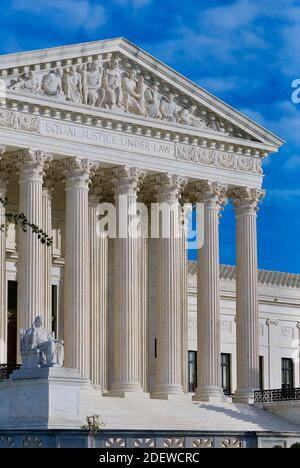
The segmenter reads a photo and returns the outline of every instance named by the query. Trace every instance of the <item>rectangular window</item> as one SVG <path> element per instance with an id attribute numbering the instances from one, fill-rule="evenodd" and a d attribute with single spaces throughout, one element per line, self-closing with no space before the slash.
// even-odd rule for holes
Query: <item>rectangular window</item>
<path id="1" fill-rule="evenodd" d="M 189 351 L 188 354 L 188 368 L 189 388 L 189 392 L 193 394 L 196 390 L 197 386 L 197 352 L 195 351 Z"/>
<path id="2" fill-rule="evenodd" d="M 231 355 L 229 354 L 221 354 L 221 365 L 222 383 L 222 387 L 225 395 L 230 395 L 231 393 Z"/>
<path id="3" fill-rule="evenodd" d="M 282 387 L 288 389 L 293 389 L 294 387 L 294 369 L 293 360 L 289 358 L 282 358 Z"/>
<path id="4" fill-rule="evenodd" d="M 263 356 L 259 356 L 259 388 L 262 392 L 264 389 L 264 358 Z"/>

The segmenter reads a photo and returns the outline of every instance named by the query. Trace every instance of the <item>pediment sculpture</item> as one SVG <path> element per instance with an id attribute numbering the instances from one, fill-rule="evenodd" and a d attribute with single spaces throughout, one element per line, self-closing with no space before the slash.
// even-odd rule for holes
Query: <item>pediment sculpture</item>
<path id="1" fill-rule="evenodd" d="M 37 316 L 31 328 L 24 330 L 20 330 L 20 347 L 22 362 L 22 369 L 30 369 L 44 367 L 57 367 L 62 368 L 64 361 L 64 342 L 61 340 L 56 340 L 53 333 L 48 332 L 44 327 L 44 320 L 42 316 Z"/>
<path id="2" fill-rule="evenodd" d="M 71 102 L 78 105 L 82 104 L 98 108 L 147 117 L 154 119 L 186 125 L 198 128 L 204 128 L 229 134 L 233 132 L 232 126 L 224 127 L 224 122 L 219 122 L 217 116 L 209 112 L 205 112 L 197 105 L 190 102 L 184 105 L 179 101 L 185 96 L 176 95 L 165 86 L 152 78 L 140 70 L 135 68 L 134 63 L 129 63 L 118 57 L 110 57 L 105 59 L 89 61 L 80 64 L 45 70 L 35 71 L 31 70 L 11 79 L 7 83 L 8 90 L 28 94 L 43 96 L 58 100 Z"/>

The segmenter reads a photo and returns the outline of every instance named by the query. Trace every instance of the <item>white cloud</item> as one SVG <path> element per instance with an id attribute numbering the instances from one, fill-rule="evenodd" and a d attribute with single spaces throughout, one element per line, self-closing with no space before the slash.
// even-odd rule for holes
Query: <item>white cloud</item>
<path id="1" fill-rule="evenodd" d="M 285 165 L 285 168 L 289 170 L 294 170 L 300 168 L 300 157 L 295 155 L 288 159 Z"/>
<path id="2" fill-rule="evenodd" d="M 243 27 L 248 25 L 252 21 L 261 13 L 260 5 L 257 1 L 241 0 L 225 6 L 216 7 L 210 8 L 200 15 L 200 24 L 212 29 L 209 30 L 219 30 L 230 31 L 230 32 L 238 30 Z"/>
<path id="3" fill-rule="evenodd" d="M 33 13 L 37 15 L 46 15 L 49 19 L 54 21 L 59 25 L 65 28 L 83 28 L 89 31 L 94 30 L 106 23 L 106 16 L 104 8 L 101 4 L 95 4 L 88 0 L 60 0 L 56 2 L 52 0 L 42 0 L 38 1 L 30 0 L 13 0 L 12 7 L 15 10 Z"/>
<path id="4" fill-rule="evenodd" d="M 132 6 L 136 8 L 141 8 L 145 6 L 146 6 L 152 2 L 152 0 L 112 0 L 116 3 L 120 5 L 128 6 Z"/>
<path id="5" fill-rule="evenodd" d="M 278 199 L 282 200 L 286 200 L 286 201 L 298 203 L 300 199 L 300 190 L 298 189 L 271 189 L 267 190 L 267 196 L 270 201 Z"/>

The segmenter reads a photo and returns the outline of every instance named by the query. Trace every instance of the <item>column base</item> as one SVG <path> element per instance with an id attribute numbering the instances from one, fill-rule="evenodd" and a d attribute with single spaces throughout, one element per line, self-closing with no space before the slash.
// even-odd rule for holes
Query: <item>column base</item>
<path id="1" fill-rule="evenodd" d="M 233 397 L 232 396 L 233 403 L 244 404 L 254 404 L 254 391 L 256 390 L 237 390 Z"/>
<path id="2" fill-rule="evenodd" d="M 122 398 L 126 398 L 134 396 L 142 397 L 144 396 L 149 398 L 149 394 L 145 393 L 142 388 L 140 384 L 136 383 L 137 384 L 134 383 L 130 384 L 114 384 L 112 385 L 110 390 L 105 396 Z"/>
<path id="3" fill-rule="evenodd" d="M 196 390 L 196 392 L 192 399 L 194 401 L 200 402 L 219 403 L 224 403 L 226 402 L 226 398 L 224 395 L 222 388 L 218 387 L 204 387 Z"/>
<path id="4" fill-rule="evenodd" d="M 156 387 L 155 387 L 153 392 L 151 394 L 151 399 L 162 399 L 167 400 L 180 397 L 181 398 L 188 398 L 187 394 L 184 393 L 183 388 L 181 385 L 160 385 Z"/>

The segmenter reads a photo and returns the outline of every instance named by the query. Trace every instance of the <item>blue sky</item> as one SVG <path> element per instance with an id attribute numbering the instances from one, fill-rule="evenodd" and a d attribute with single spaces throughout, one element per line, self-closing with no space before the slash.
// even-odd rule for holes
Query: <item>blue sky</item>
<path id="1" fill-rule="evenodd" d="M 300 273 L 300 251 L 299 247 L 300 221 L 300 106 L 291 102 L 291 82 L 300 77 L 300 0 L 235 0 L 186 0 L 181 2 L 170 0 L 43 0 L 2 0 L 0 22 L 1 54 L 122 36 L 127 38 L 244 113 L 285 139 L 287 143 L 281 150 L 266 161 L 265 165 L 267 197 L 260 208 L 258 226 L 259 252 L 259 267 Z M 232 206 L 227 206 L 221 222 L 221 262 L 235 264 L 235 226 Z"/>

